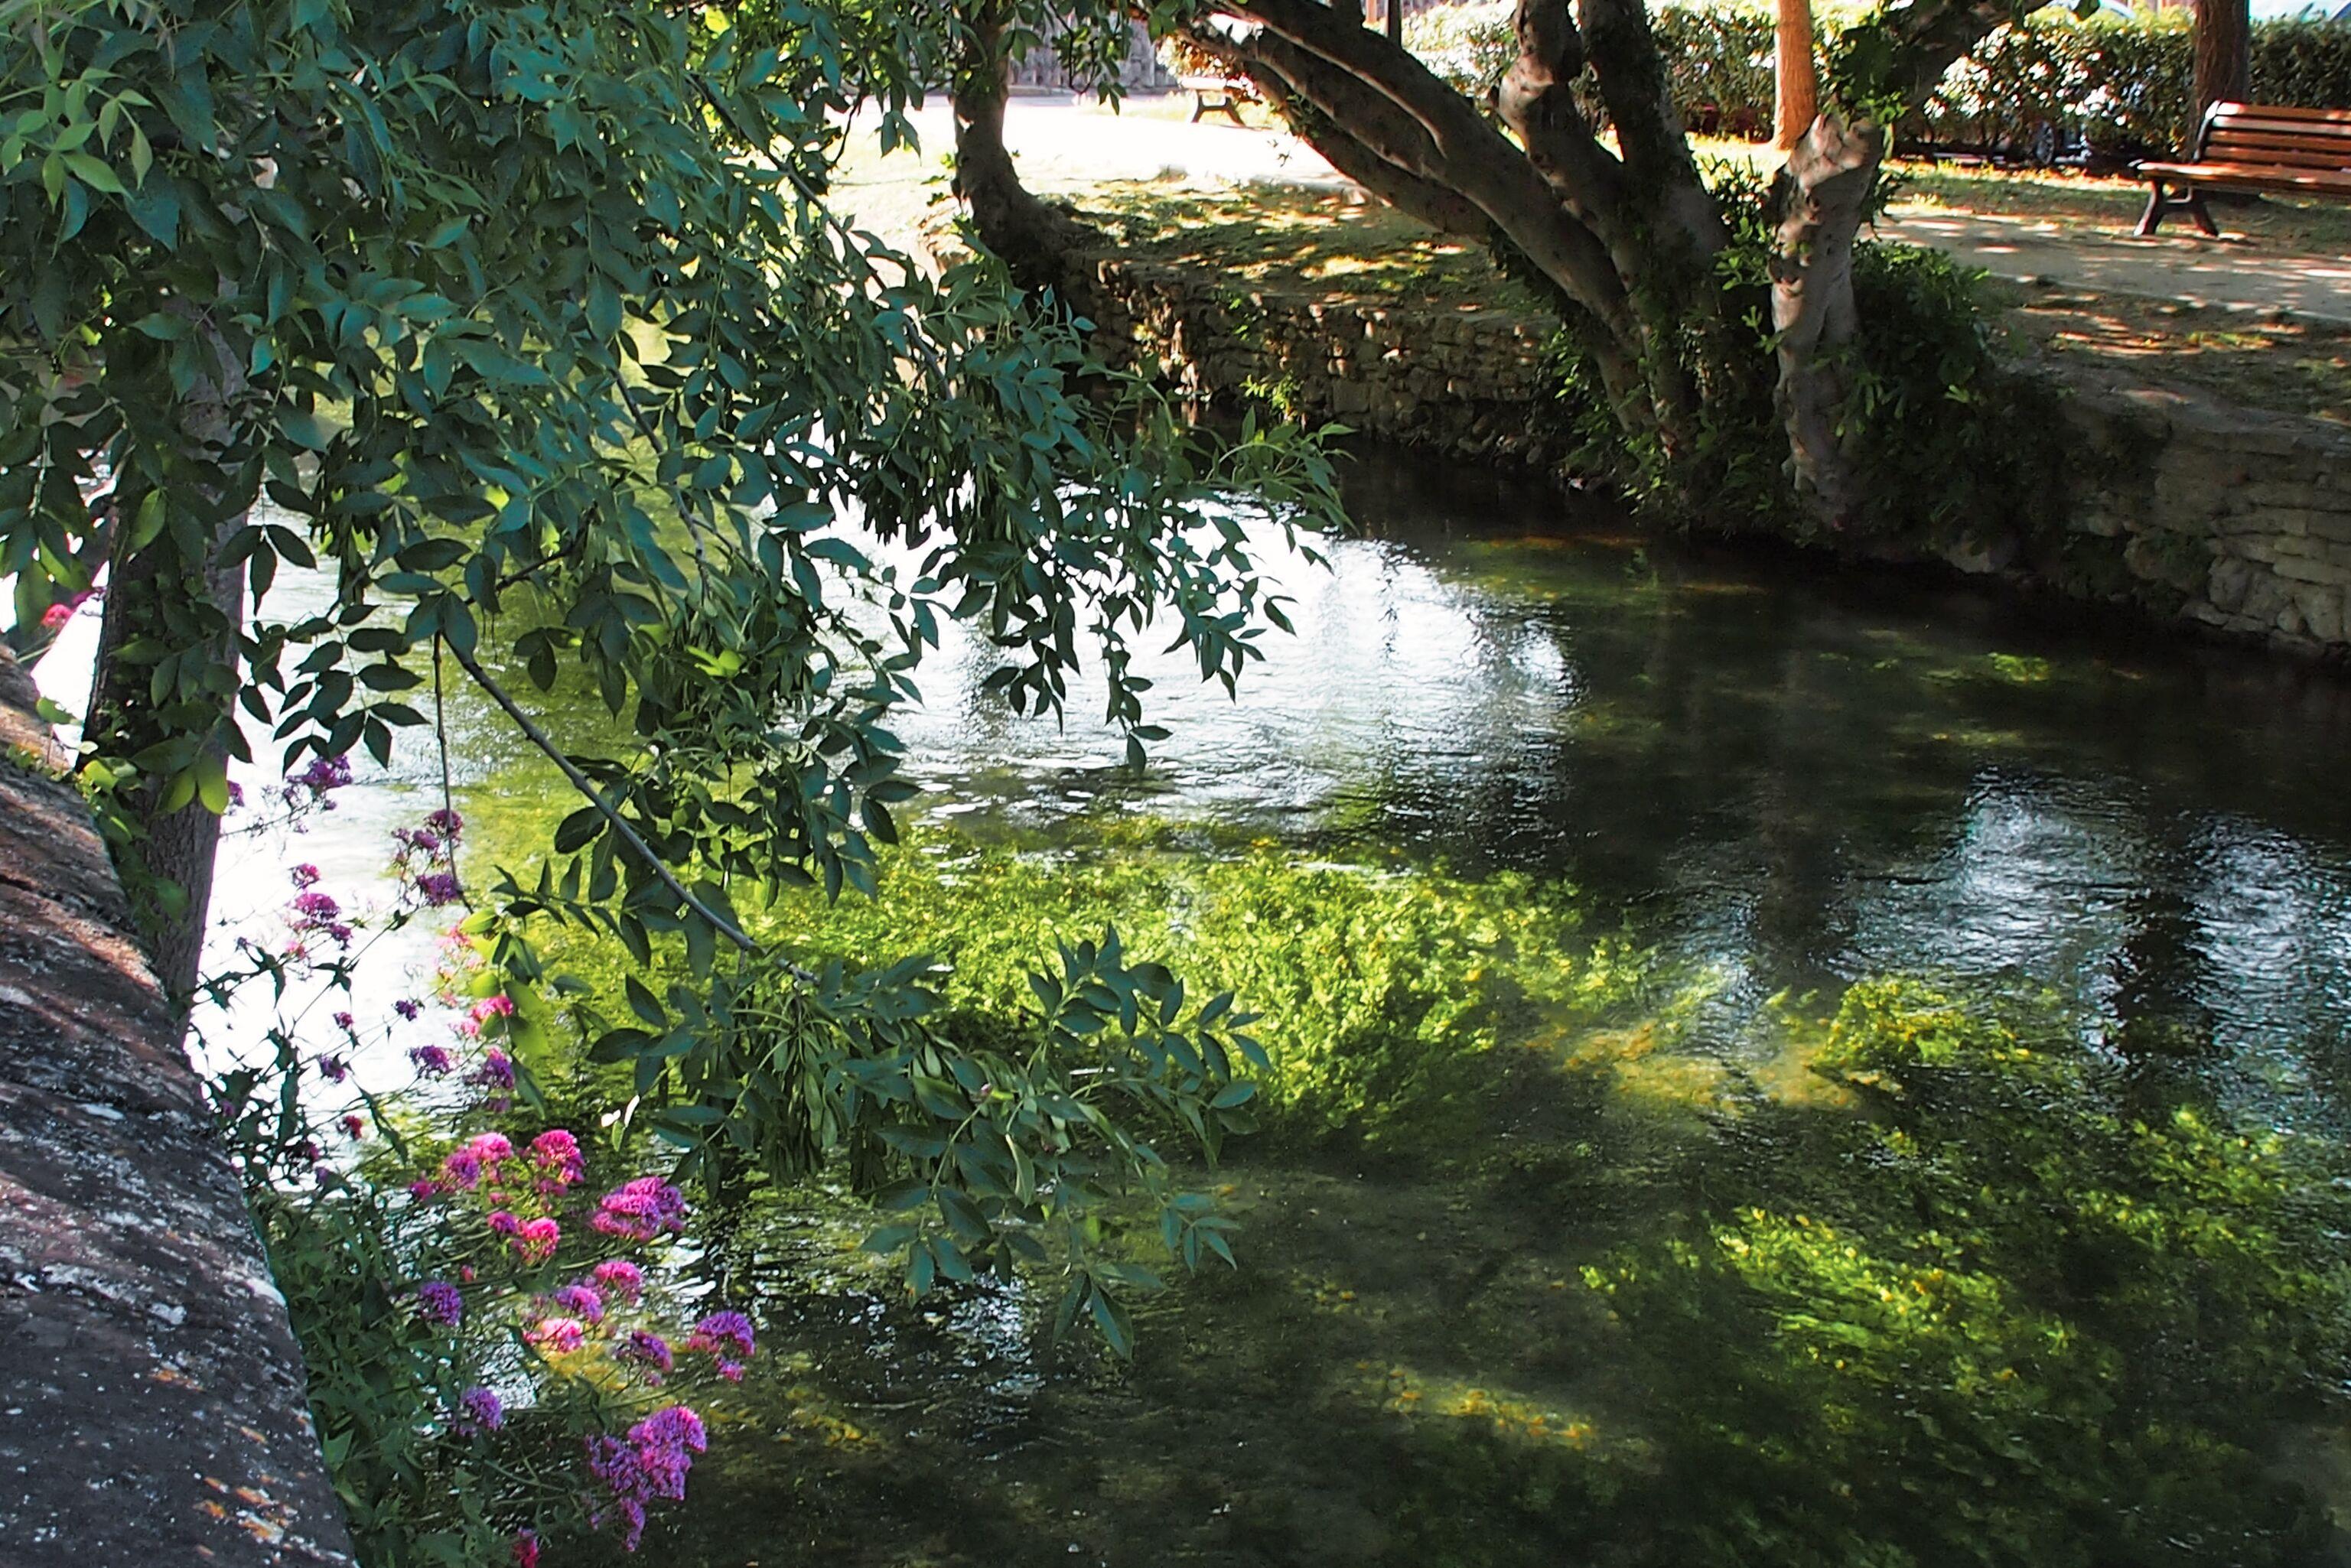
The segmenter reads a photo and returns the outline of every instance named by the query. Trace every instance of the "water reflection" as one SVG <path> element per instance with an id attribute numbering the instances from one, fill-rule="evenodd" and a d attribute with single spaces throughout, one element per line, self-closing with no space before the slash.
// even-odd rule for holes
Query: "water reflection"
<path id="1" fill-rule="evenodd" d="M 2351 794 L 2341 788 L 2351 687 L 2335 675 L 2140 635 L 2078 611 L 1642 538 L 1596 510 L 1560 522 L 1555 501 L 1493 477 L 1366 453 L 1350 480 L 1364 536 L 1333 544 L 1329 570 L 1284 564 L 1297 623 L 1229 700 L 1175 655 L 1143 660 L 1168 738 L 1138 774 L 1077 693 L 1068 726 L 1015 718 L 980 695 L 993 651 L 954 636 L 921 674 L 928 702 L 898 727 L 934 810 L 980 837 L 1014 831 L 1089 854 L 1103 821 L 1141 812 L 1208 824 L 1204 846 L 1267 836 L 1309 852 L 1560 877 L 1582 889 L 1598 930 L 1622 921 L 1707 987 L 1680 1047 L 1700 1062 L 1767 1070 L 1769 998 L 1920 969 L 2022 982 L 2083 1002 L 2098 1049 L 2279 1124 L 2341 1128 L 2351 987 Z M 855 1246 L 863 1218 L 837 1195 L 807 1192 L 726 1215 L 669 1288 L 757 1292 L 771 1358 L 746 1386 L 754 1415 L 723 1445 L 678 1562 L 1545 1563 L 1592 1542 L 1560 1521 L 1615 1505 L 1576 1488 L 1693 1458 L 1644 1445 L 1639 1416 L 1698 1394 L 1628 1361 L 1614 1317 L 1569 1287 L 1608 1245 L 1664 1235 L 1725 1203 L 1768 1200 L 1763 1172 L 1820 1129 L 1761 1114 L 1683 1143 L 1623 1120 L 1590 1081 L 1520 1064 L 1506 1112 L 1448 1166 L 1322 1155 L 1245 1164 L 1233 1199 L 1249 1223 L 1249 1268 L 1152 1306 L 1132 1372 L 1056 1350 L 1019 1291 L 984 1291 L 911 1309 Z M 362 779 L 302 843 L 333 882 L 365 884 L 394 827 L 434 805 L 438 760 L 411 745 Z M 464 694 L 455 707 L 461 807 L 508 848 L 532 846 L 568 806 Z M 1445 1448 L 1404 1419 L 1416 1399 L 1572 1432 L 1579 1469 L 1512 1468 L 1484 1448 Z M 259 844 L 225 869 L 221 913 L 232 935 L 274 920 L 285 846 Z M 1730 1380 L 1764 1328 L 1726 1316 L 1693 1327 Z M 606 732 L 589 708 L 558 700 L 551 721 L 578 745 Z M 1652 1071 L 1651 1092 L 1703 1080 L 1703 1067 Z M 1655 1562 L 1636 1533 L 1593 1561 Z"/>

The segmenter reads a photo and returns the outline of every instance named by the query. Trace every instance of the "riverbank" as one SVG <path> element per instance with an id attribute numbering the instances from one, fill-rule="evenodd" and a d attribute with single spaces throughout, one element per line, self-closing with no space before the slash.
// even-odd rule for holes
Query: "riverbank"
<path id="1" fill-rule="evenodd" d="M 1930 563 L 2038 592 L 2133 609 L 2164 622 L 2318 659 L 2351 657 L 2351 432 L 2315 419 L 2232 405 L 2205 393 L 2090 369 L 2064 354 L 2041 353 L 2023 368 L 2057 382 L 2073 452 L 2061 534 L 2038 539 L 2004 528 L 1976 528 L 1942 549 L 1871 549 L 1872 559 Z M 1074 260 L 1064 287 L 1108 339 L 1206 405 L 1263 405 L 1286 417 L 1330 421 L 1464 461 L 1512 463 L 1564 479 L 1568 433 L 1546 415 L 1549 323 L 1538 315 L 1462 301 L 1416 307 L 1359 295 L 1237 282 L 1227 273 L 1100 253 Z"/>

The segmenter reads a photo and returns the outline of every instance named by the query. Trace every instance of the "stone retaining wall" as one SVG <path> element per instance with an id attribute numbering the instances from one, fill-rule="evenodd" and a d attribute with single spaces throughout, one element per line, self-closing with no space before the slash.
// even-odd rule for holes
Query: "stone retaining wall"
<path id="1" fill-rule="evenodd" d="M 2080 384 L 2064 402 L 2083 460 L 2073 467 L 2069 535 L 2053 549 L 1999 539 L 1944 557 L 1950 567 L 2099 601 L 2135 604 L 2159 616 L 2314 655 L 2351 654 L 2351 434 L 2317 422 L 2238 409 L 2168 390 Z M 1241 285 L 1193 270 L 1112 256 L 1089 258 L 1069 290 L 1102 328 L 1195 398 L 1230 404 L 1251 401 L 1473 461 L 1509 460 L 1554 471 L 1564 455 L 1562 437 L 1541 417 L 1549 321 L 1496 312 L 1437 312 L 1341 302 Z"/>
<path id="2" fill-rule="evenodd" d="M 53 776 L 53 746 L 26 674 L 0 649 L 0 1566 L 87 1568 L 208 1564 L 227 1568 L 351 1563 L 347 1529 L 308 1416 L 305 1371 L 286 1313 L 160 990 L 140 953 L 121 887 L 78 795 Z"/>

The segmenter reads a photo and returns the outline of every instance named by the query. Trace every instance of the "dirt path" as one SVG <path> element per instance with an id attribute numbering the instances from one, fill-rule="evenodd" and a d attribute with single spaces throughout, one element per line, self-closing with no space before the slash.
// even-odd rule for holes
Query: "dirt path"
<path id="1" fill-rule="evenodd" d="M 2277 310 L 2329 321 L 2351 322 L 2351 261 L 2283 253 L 2272 245 L 2225 235 L 2221 239 L 2166 233 L 2143 240 L 2127 232 L 2069 220 L 1989 216 L 1900 206 L 1877 229 L 1884 237 L 1938 246 L 1996 275 L 2023 280 L 2049 279 L 2071 287 L 2135 294 L 2198 307 Z"/>

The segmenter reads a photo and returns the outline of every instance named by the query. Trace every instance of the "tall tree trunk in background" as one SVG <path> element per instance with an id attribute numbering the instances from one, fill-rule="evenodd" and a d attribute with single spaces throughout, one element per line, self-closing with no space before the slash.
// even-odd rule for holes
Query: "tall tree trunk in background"
<path id="1" fill-rule="evenodd" d="M 241 510 L 222 511 L 247 383 L 237 355 L 196 309 L 175 302 L 172 312 L 193 319 L 212 351 L 216 373 L 197 382 L 178 405 L 177 447 L 187 459 L 181 484 L 159 486 L 166 518 L 157 537 L 143 538 L 130 514 L 118 518 L 87 730 L 105 739 L 108 753 L 132 757 L 162 737 L 151 663 L 127 656 L 133 641 L 152 637 L 165 647 L 183 646 L 191 624 L 208 628 L 213 677 L 197 696 L 219 727 L 206 749 L 215 764 L 225 766 L 235 692 L 235 638 L 244 620 L 246 571 L 242 564 L 220 565 L 225 547 L 246 521 Z M 138 841 L 127 847 L 143 875 L 130 877 L 135 894 L 161 883 L 171 885 L 140 900 L 156 976 L 183 1015 L 198 980 L 221 832 L 221 815 L 201 799 L 167 810 L 161 781 L 141 785 L 125 803 L 139 832 Z M 172 726 L 197 717 L 186 711 L 190 690 L 183 672 Z"/>
<path id="2" fill-rule="evenodd" d="M 956 193 L 965 202 L 982 243 L 1003 260 L 1024 287 L 1047 287 L 1058 281 L 1058 261 L 1072 247 L 1092 237 L 1092 231 L 1060 209 L 1040 199 L 1022 185 L 1003 135 L 1012 64 L 1007 57 L 1008 19 L 1001 6 L 986 3 L 974 8 L 962 54 L 956 59 L 951 96 L 956 132 Z"/>
<path id="3" fill-rule="evenodd" d="M 1798 496 L 1817 518 L 1834 529 L 1846 526 L 1865 498 L 1847 441 L 1838 429 L 1847 387 L 1841 350 L 1851 341 L 1858 321 L 1853 285 L 1853 246 L 1886 151 L 1883 129 L 1829 114 L 1816 117 L 1792 152 L 1774 189 L 1779 220 L 1771 267 L 1772 319 L 1779 372 L 1777 399 L 1789 443 Z"/>
<path id="4" fill-rule="evenodd" d="M 2196 0 L 2194 29 L 2194 93 L 2199 118 L 2215 102 L 2246 100 L 2251 97 L 2249 0 Z"/>
<path id="5" fill-rule="evenodd" d="M 1778 0 L 1775 32 L 1775 90 L 1774 146 L 1782 151 L 1793 150 L 1818 112 L 1818 87 L 1814 48 L 1814 27 L 1810 0 Z"/>
<path id="6" fill-rule="evenodd" d="M 1401 48 L 1403 40 L 1404 0 L 1384 0 L 1385 9 L 1385 27 L 1387 38 Z"/>

